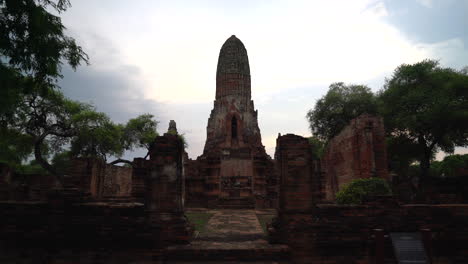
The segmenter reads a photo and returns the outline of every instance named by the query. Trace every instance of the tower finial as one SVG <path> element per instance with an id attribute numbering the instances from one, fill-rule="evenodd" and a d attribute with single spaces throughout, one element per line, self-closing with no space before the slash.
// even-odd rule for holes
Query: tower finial
<path id="1" fill-rule="evenodd" d="M 170 120 L 169 124 L 168 133 L 173 134 L 178 134 L 176 126 L 176 122 L 174 120 Z"/>

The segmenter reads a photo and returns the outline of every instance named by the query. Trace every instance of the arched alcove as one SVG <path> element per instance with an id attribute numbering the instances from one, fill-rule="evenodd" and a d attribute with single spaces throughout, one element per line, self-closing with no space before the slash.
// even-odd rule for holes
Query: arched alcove
<path id="1" fill-rule="evenodd" d="M 238 133 L 238 128 L 237 119 L 234 115 L 231 120 L 231 138 L 233 139 L 237 139 Z"/>

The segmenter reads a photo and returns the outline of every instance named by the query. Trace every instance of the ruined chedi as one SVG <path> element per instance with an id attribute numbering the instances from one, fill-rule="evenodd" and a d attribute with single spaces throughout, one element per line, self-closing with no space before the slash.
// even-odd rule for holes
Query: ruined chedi
<path id="1" fill-rule="evenodd" d="M 205 195 L 208 205 L 224 207 L 269 207 L 273 206 L 276 193 L 274 189 L 273 164 L 270 157 L 266 153 L 261 141 L 261 136 L 257 118 L 257 112 L 254 108 L 254 104 L 251 98 L 251 83 L 249 63 L 247 52 L 242 42 L 233 35 L 225 42 L 220 51 L 217 68 L 216 79 L 216 98 L 213 109 L 208 120 L 206 141 L 203 154 L 197 159 L 200 163 L 200 173 L 205 182 Z"/>

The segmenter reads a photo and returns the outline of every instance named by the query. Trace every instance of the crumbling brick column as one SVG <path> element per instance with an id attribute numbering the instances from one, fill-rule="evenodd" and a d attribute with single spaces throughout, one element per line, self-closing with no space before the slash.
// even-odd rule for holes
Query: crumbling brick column
<path id="1" fill-rule="evenodd" d="M 145 204 L 151 226 L 158 228 L 157 234 L 160 238 L 161 244 L 182 243 L 188 243 L 191 236 L 191 229 L 184 214 L 184 204 L 183 200 L 184 194 L 184 182 L 182 170 L 183 166 L 182 159 L 183 149 L 184 149 L 182 140 L 175 134 L 167 133 L 156 138 L 150 154 L 150 172 L 147 176 L 146 181 L 146 195 Z"/>
<path id="2" fill-rule="evenodd" d="M 317 184 L 319 175 L 315 175 L 314 164 L 311 153 L 311 147 L 306 138 L 291 134 L 277 137 L 277 145 L 275 154 L 276 168 L 279 175 L 279 200 L 278 217 L 274 220 L 272 225 L 269 229 L 271 242 L 281 242 L 291 244 L 299 236 L 305 234 L 300 229 L 308 225 L 304 223 L 309 223 L 313 220 L 312 211 L 320 194 L 320 189 Z"/>

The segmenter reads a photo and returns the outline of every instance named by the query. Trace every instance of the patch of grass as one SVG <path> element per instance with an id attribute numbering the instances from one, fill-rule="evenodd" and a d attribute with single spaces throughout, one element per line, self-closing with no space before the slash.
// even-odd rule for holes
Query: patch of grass
<path id="1" fill-rule="evenodd" d="M 213 215 L 214 214 L 203 212 L 186 212 L 185 214 L 191 223 L 194 224 L 195 228 L 196 231 L 201 232 L 204 230 L 206 225 L 209 220 Z"/>
<path id="2" fill-rule="evenodd" d="M 265 234 L 267 233 L 267 223 L 271 223 L 272 219 L 276 216 L 275 215 L 267 214 L 257 214 L 257 217 L 262 228 Z"/>

